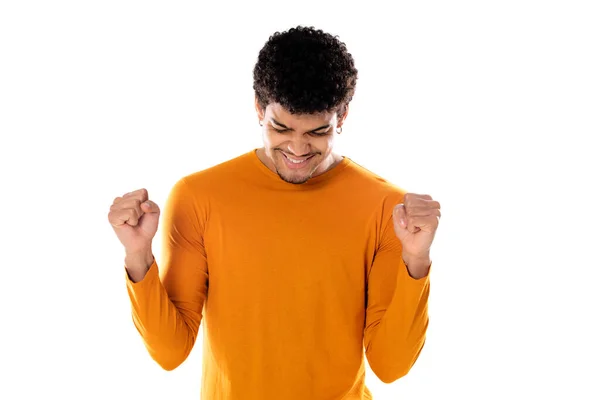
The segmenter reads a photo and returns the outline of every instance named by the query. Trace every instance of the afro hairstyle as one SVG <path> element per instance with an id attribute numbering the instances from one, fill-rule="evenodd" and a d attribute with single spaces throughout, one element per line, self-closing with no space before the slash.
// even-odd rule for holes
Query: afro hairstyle
<path id="1" fill-rule="evenodd" d="M 269 103 L 278 103 L 292 114 L 311 114 L 336 111 L 341 116 L 354 95 L 358 73 L 352 56 L 347 50 L 346 45 L 336 37 L 315 28 L 298 26 L 283 32 L 275 32 L 260 51 L 253 72 L 254 83 L 253 87 L 260 107 L 264 110 Z"/>

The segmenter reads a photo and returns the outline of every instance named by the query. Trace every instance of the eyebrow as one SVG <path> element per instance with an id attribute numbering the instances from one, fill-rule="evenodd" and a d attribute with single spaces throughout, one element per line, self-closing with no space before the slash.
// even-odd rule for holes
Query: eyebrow
<path id="1" fill-rule="evenodd" d="M 282 123 L 278 122 L 278 121 L 271 117 L 271 122 L 287 130 L 288 130 L 294 131 L 295 130 L 288 127 Z M 307 132 L 315 132 L 331 126 L 331 124 L 327 124 L 309 131 Z"/>

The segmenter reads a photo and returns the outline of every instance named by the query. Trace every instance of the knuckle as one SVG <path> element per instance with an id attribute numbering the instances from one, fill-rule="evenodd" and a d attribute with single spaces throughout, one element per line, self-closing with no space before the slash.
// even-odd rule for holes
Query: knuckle
<path id="1" fill-rule="evenodd" d="M 111 212 L 109 214 L 108 212 L 107 218 L 110 224 L 112 225 L 116 225 L 119 221 L 115 214 L 116 213 Z"/>
<path id="2" fill-rule="evenodd" d="M 137 207 L 133 209 L 132 210 L 134 217 L 136 220 L 140 218 L 142 214 L 141 209 L 138 207 Z"/>

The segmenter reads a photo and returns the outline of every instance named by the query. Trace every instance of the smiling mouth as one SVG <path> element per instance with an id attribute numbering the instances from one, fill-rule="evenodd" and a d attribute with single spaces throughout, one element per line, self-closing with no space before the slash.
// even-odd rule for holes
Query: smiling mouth
<path id="1" fill-rule="evenodd" d="M 306 158 L 293 158 L 289 156 L 285 153 L 283 153 L 285 157 L 292 161 L 296 162 L 300 162 L 305 161 L 315 155 L 312 155 Z"/>
<path id="2" fill-rule="evenodd" d="M 309 160 L 314 157 L 314 154 L 307 158 L 300 159 L 296 159 L 288 157 L 285 153 L 282 152 L 282 153 L 287 164 L 292 167 L 300 167 L 306 165 L 308 161 Z"/>

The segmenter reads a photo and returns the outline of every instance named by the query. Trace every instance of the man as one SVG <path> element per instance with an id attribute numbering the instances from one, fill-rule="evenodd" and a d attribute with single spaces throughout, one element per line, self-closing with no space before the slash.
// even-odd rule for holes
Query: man
<path id="1" fill-rule="evenodd" d="M 440 216 L 440 204 L 429 196 L 408 193 L 333 151 L 336 135 L 341 133 L 358 77 L 353 59 L 339 39 L 314 28 L 299 27 L 272 35 L 260 52 L 254 71 L 255 106 L 265 146 L 181 179 L 173 186 L 163 212 L 162 258 L 158 264 L 152 253 L 151 241 L 157 230 L 160 211 L 144 188 L 114 199 L 108 218 L 125 249 L 126 283 L 132 306 L 133 320 L 152 358 L 168 371 L 183 363 L 193 346 L 202 320 L 204 330 L 202 400 L 372 399 L 365 385 L 364 351 L 372 370 L 384 382 L 392 382 L 409 372 L 424 344 L 428 320 L 430 249 Z"/>

